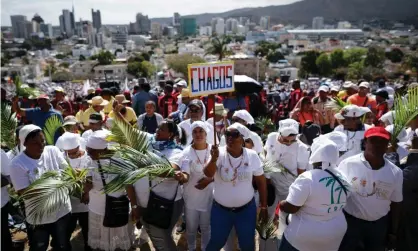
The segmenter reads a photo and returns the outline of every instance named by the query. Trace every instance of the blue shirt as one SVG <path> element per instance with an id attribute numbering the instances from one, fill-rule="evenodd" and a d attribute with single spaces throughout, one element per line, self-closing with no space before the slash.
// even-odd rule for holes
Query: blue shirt
<path id="1" fill-rule="evenodd" d="M 229 97 L 224 99 L 223 102 L 224 107 L 230 111 L 231 112 L 238 110 L 246 109 L 246 103 L 244 97 L 240 96 L 233 98 L 229 98 Z"/>
<path id="2" fill-rule="evenodd" d="M 49 111 L 45 112 L 41 111 L 42 110 L 38 107 L 36 108 L 26 109 L 25 112 L 27 120 L 32 121 L 33 124 L 39 126 L 42 130 L 45 126 L 46 120 L 50 117 L 55 115 L 59 118 L 62 123 L 63 120 L 62 115 L 51 107 Z"/>
<path id="3" fill-rule="evenodd" d="M 159 112 L 157 111 L 158 107 L 158 98 L 154 93 L 142 91 L 133 96 L 133 108 L 136 114 L 140 114 L 138 115 L 145 113 L 145 103 L 149 101 L 154 101 L 156 106 L 156 112 Z"/>

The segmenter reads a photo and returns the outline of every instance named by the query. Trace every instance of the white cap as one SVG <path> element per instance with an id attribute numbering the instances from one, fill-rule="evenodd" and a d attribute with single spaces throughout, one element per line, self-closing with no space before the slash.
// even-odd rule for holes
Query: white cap
<path id="1" fill-rule="evenodd" d="M 314 139 L 314 143 L 316 141 L 329 140 L 333 142 L 338 146 L 339 150 L 339 151 L 343 152 L 347 151 L 347 135 L 342 132 L 338 131 L 332 131 L 332 132 L 322 135 Z"/>
<path id="2" fill-rule="evenodd" d="M 334 166 L 337 164 L 339 157 L 339 151 L 338 147 L 335 143 L 330 140 L 326 139 L 322 140 L 320 140 L 314 141 L 312 145 L 311 146 L 311 155 L 309 159 L 309 163 L 311 164 L 320 162 L 321 164 L 322 162 L 322 168 L 325 169 L 328 167 Z M 326 163 L 325 165 L 323 164 Z"/>
<path id="3" fill-rule="evenodd" d="M 359 87 L 363 87 L 369 89 L 370 88 L 370 84 L 369 83 L 364 81 L 365 82 L 361 82 L 359 85 Z"/>
<path id="4" fill-rule="evenodd" d="M 350 88 L 357 88 L 357 86 L 353 83 L 350 81 L 346 81 L 345 83 L 344 81 L 343 88 L 347 89 Z"/>
<path id="5" fill-rule="evenodd" d="M 230 128 L 238 130 L 244 139 L 245 141 L 245 139 L 249 139 L 250 137 L 250 133 L 249 129 L 242 125 L 242 124 L 235 122 L 237 123 L 234 123 L 228 127 L 228 129 Z"/>
<path id="6" fill-rule="evenodd" d="M 86 146 L 87 147 L 98 150 L 102 150 L 107 148 L 108 147 L 108 143 L 106 140 L 106 139 L 109 134 L 109 132 L 104 130 L 100 130 L 93 132 L 93 133 L 91 136 L 90 135 L 87 141 Z"/>
<path id="7" fill-rule="evenodd" d="M 187 82 L 185 80 L 181 80 L 175 84 L 179 87 L 187 87 Z"/>
<path id="8" fill-rule="evenodd" d="M 286 137 L 292 134 L 298 134 L 299 132 L 299 124 L 296 120 L 290 119 L 287 119 L 279 121 L 279 127 L 278 131 L 280 135 Z"/>
<path id="9" fill-rule="evenodd" d="M 336 92 L 340 91 L 340 88 L 337 86 L 332 86 L 331 89 L 331 91 L 338 91 Z"/>
<path id="10" fill-rule="evenodd" d="M 194 129 L 197 128 L 202 128 L 206 133 L 207 134 L 209 133 L 209 129 L 206 123 L 202 121 L 196 121 L 192 123 L 191 126 L 191 131 L 192 133 Z"/>
<path id="11" fill-rule="evenodd" d="M 397 137 L 397 138 L 400 142 L 404 142 L 408 141 L 408 134 L 405 129 L 402 129 Z M 391 134 L 393 134 L 394 126 L 393 124 L 386 126 L 385 129 L 387 131 Z"/>
<path id="12" fill-rule="evenodd" d="M 393 124 L 395 112 L 394 111 L 390 111 L 381 116 L 379 120 L 385 123 L 389 124 Z"/>
<path id="13" fill-rule="evenodd" d="M 329 92 L 329 87 L 325 85 L 321 85 L 318 90 L 318 92 L 323 91 L 327 93 Z"/>
<path id="14" fill-rule="evenodd" d="M 67 150 L 71 150 L 76 148 L 80 146 L 81 138 L 79 134 L 69 132 L 65 132 L 62 136 L 59 137 L 56 143 L 56 146 L 62 150 L 66 151 Z"/>
<path id="15" fill-rule="evenodd" d="M 232 117 L 237 117 L 245 121 L 249 124 L 254 124 L 254 119 L 250 113 L 246 110 L 239 110 L 234 112 Z"/>
<path id="16" fill-rule="evenodd" d="M 342 108 L 340 112 L 334 115 L 335 118 L 341 120 L 345 118 L 343 117 L 351 117 L 353 118 L 360 117 L 369 112 L 370 112 L 370 109 L 365 107 L 360 107 L 356 105 L 348 105 L 343 108 Z"/>

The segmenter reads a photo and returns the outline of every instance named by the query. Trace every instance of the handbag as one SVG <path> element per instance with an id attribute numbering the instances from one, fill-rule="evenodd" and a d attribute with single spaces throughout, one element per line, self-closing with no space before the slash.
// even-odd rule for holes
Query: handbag
<path id="1" fill-rule="evenodd" d="M 147 207 L 143 215 L 143 219 L 146 223 L 157 227 L 163 229 L 167 229 L 170 227 L 174 208 L 175 199 L 177 195 L 179 185 L 177 185 L 175 194 L 172 200 L 164 198 L 158 195 L 152 191 L 152 187 L 151 180 L 149 180 L 150 192 L 149 198 L 148 202 Z"/>
<path id="2" fill-rule="evenodd" d="M 129 198 L 125 195 L 118 197 L 113 197 L 107 194 L 106 193 L 105 212 L 103 223 L 103 227 L 114 228 L 121 227 L 126 225 L 129 221 Z M 104 188 L 106 184 L 103 172 L 101 165 L 99 161 L 97 161 L 102 181 Z"/>

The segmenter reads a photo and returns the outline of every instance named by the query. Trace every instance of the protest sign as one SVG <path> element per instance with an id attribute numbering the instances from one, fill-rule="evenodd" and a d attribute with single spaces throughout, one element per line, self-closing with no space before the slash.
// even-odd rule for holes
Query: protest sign
<path id="1" fill-rule="evenodd" d="M 191 96 L 204 96 L 208 95 L 228 92 L 232 92 L 235 90 L 234 85 L 234 62 L 228 62 L 207 63 L 199 64 L 188 64 L 189 86 Z"/>

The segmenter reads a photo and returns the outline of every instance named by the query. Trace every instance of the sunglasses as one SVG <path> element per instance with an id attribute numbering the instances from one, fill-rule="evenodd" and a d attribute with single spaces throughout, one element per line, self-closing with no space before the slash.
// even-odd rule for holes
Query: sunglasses
<path id="1" fill-rule="evenodd" d="M 225 134 L 226 138 L 230 137 L 235 138 L 237 138 L 241 135 L 239 131 L 226 131 Z"/>

